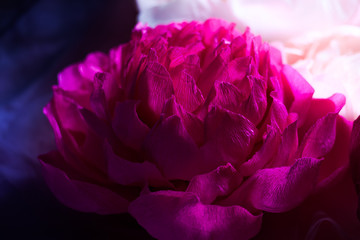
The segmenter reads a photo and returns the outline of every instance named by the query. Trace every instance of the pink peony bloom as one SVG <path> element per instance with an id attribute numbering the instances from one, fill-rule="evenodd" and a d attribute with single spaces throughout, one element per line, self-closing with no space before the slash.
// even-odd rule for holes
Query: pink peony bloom
<path id="1" fill-rule="evenodd" d="M 337 92 L 346 95 L 346 104 L 340 113 L 348 119 L 352 121 L 356 119 L 360 114 L 360 95 L 359 97 L 360 85 L 360 28 L 353 26 L 341 26 L 328 31 L 314 32 L 304 35 L 283 43 L 279 46 L 282 50 L 285 61 L 290 64 L 302 74 L 315 89 L 314 97 L 323 98 L 328 97 Z"/>
<path id="2" fill-rule="evenodd" d="M 282 63 L 280 52 L 246 30 L 243 34 L 233 29 L 235 25 L 219 20 L 211 19 L 204 22 L 174 23 L 153 28 L 137 25 L 130 42 L 112 49 L 109 54 L 91 53 L 83 62 L 70 66 L 59 74 L 59 85 L 54 87 L 54 97 L 44 110 L 54 130 L 58 150 L 40 156 L 47 183 L 57 198 L 66 205 L 77 210 L 102 214 L 114 214 L 128 212 L 154 237 L 160 239 L 248 239 L 256 236 L 260 238 L 272 235 L 277 238 L 294 239 L 294 234 L 301 239 L 323 234 L 359 236 L 359 224 L 355 212 L 357 198 L 348 167 L 351 124 L 338 114 L 344 103 L 344 96 L 337 94 L 328 99 L 312 99 L 314 89 L 291 67 Z"/>

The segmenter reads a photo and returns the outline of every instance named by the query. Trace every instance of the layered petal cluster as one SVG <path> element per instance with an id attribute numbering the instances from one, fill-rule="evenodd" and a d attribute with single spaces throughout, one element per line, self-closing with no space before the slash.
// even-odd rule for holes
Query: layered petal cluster
<path id="1" fill-rule="evenodd" d="M 40 156 L 47 183 L 57 198 L 66 205 L 77 210 L 102 214 L 112 214 L 128 212 L 154 237 L 160 239 L 249 239 L 259 234 L 264 216 L 267 223 L 273 216 L 296 209 L 318 193 L 338 182 L 348 169 L 349 159 L 347 148 L 350 142 L 351 125 L 337 114 L 344 104 L 344 96 L 337 94 L 328 99 L 313 99 L 313 89 L 298 72 L 291 67 L 282 63 L 280 52 L 246 30 L 242 34 L 234 29 L 235 25 L 221 20 L 211 19 L 202 23 L 194 22 L 173 23 L 152 28 L 139 24 L 133 32 L 131 41 L 113 49 L 107 54 L 98 52 L 89 54 L 84 61 L 70 66 L 60 73 L 58 79 L 59 84 L 53 88 L 54 97 L 44 110 L 54 130 L 58 150 Z"/>

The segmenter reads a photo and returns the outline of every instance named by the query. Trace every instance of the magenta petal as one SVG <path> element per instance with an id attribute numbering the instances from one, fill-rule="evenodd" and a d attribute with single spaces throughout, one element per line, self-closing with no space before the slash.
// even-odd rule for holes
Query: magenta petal
<path id="1" fill-rule="evenodd" d="M 269 212 L 279 213 L 287 211 L 292 209 L 299 205 L 313 190 L 316 184 L 321 160 L 310 158 L 300 158 L 290 167 L 284 167 L 265 169 L 259 170 L 245 182 L 231 195 L 226 199 L 219 202 L 219 204 L 231 205 L 238 204 Z"/>
<path id="2" fill-rule="evenodd" d="M 124 185 L 134 185 L 143 187 L 147 184 L 150 184 L 152 186 L 162 186 L 167 185 L 167 181 L 163 177 L 160 172 L 154 164 L 147 161 L 143 162 L 132 162 L 122 158 L 114 153 L 112 147 L 105 141 L 105 148 L 108 165 L 108 173 L 110 178 L 114 180 L 118 183 Z"/>
<path id="3" fill-rule="evenodd" d="M 237 240 L 248 239 L 256 235 L 260 231 L 262 215 L 254 216 L 245 209 L 239 206 L 226 207 L 214 205 L 205 205 L 200 202 L 198 197 L 192 193 L 169 191 L 160 191 L 153 193 L 143 195 L 131 203 L 129 207 L 129 212 L 138 222 L 142 226 L 154 237 L 161 240 L 166 239 L 182 240 L 189 239 L 220 239 Z"/>
<path id="4" fill-rule="evenodd" d="M 184 71 L 181 75 L 181 78 L 180 78 L 175 91 L 175 95 L 177 100 L 183 107 L 186 111 L 191 112 L 195 111 L 204 101 L 203 95 L 202 94 L 200 90 L 197 86 L 195 81 L 193 77 Z"/>
<path id="5" fill-rule="evenodd" d="M 145 140 L 144 147 L 146 151 L 167 179 L 175 179 L 190 180 L 192 177 L 209 169 L 209 168 L 203 160 L 201 156 L 198 148 L 193 140 L 186 130 L 181 120 L 178 116 L 174 115 L 164 119 L 161 119 L 151 130 Z"/>
<path id="6" fill-rule="evenodd" d="M 242 181 L 242 177 L 229 162 L 227 165 L 221 166 L 214 170 L 206 174 L 198 175 L 191 179 L 191 180 L 186 191 L 189 192 L 195 193 L 203 204 L 211 204 L 216 198 L 221 196 L 225 196 L 229 194 L 240 185 Z"/>
<path id="7" fill-rule="evenodd" d="M 108 75 L 110 74 L 102 73 L 99 72 L 94 75 L 94 89 L 91 95 L 90 102 L 92 108 L 95 113 L 99 118 L 103 120 L 107 120 L 109 114 L 108 113 L 105 94 L 103 87 L 104 82 L 109 81 L 110 76 Z"/>
<path id="8" fill-rule="evenodd" d="M 204 98 L 208 98 L 207 97 L 211 89 L 215 82 L 216 81 L 225 81 L 225 83 L 228 79 L 228 76 L 227 65 L 224 59 L 223 60 L 220 54 L 214 58 L 214 59 L 202 72 L 200 76 L 198 83 L 197 81 L 198 86 L 201 91 Z"/>
<path id="9" fill-rule="evenodd" d="M 271 162 L 266 166 L 268 167 L 274 167 L 289 166 L 293 164 L 293 162 L 298 145 L 297 125 L 297 121 L 294 121 L 294 122 L 287 126 L 283 132 L 280 143 L 277 149 L 277 152 L 275 156 Z"/>
<path id="10" fill-rule="evenodd" d="M 276 152 L 277 149 L 280 141 L 280 135 L 277 129 L 273 127 L 269 126 L 269 129 L 265 139 L 260 149 L 247 161 L 242 164 L 239 168 L 239 172 L 244 176 L 249 176 L 253 175 L 256 171 L 264 167 L 272 158 Z"/>
<path id="11" fill-rule="evenodd" d="M 40 160 L 43 168 L 43 173 L 47 183 L 57 199 L 65 205 L 76 210 L 86 212 L 94 212 L 100 214 L 113 214 L 126 212 L 128 207 L 129 201 L 109 189 L 102 187 L 102 186 L 79 180 L 70 179 L 64 171 L 47 163 L 47 158 L 58 159 L 55 161 L 60 162 L 64 161 L 60 153 L 58 152 L 51 152 L 46 155 L 42 155 Z"/>
<path id="12" fill-rule="evenodd" d="M 112 126 L 114 131 L 116 135 L 124 144 L 137 150 L 140 150 L 143 141 L 145 137 L 149 131 L 149 127 L 142 122 L 139 118 L 136 110 L 137 102 L 138 101 L 129 100 L 119 103 L 117 103 L 114 112 L 114 116 L 112 122 Z"/>
<path id="13" fill-rule="evenodd" d="M 99 72 L 108 72 L 109 70 L 109 56 L 101 52 L 95 52 L 88 55 L 83 63 L 79 64 L 79 70 L 82 76 L 87 79 L 91 81 L 93 80 L 96 73 Z"/>
<path id="14" fill-rule="evenodd" d="M 298 150 L 298 156 L 307 157 L 319 158 L 325 156 L 332 148 L 334 144 L 336 135 L 336 125 L 337 113 L 329 113 L 324 117 L 318 120 L 308 131 L 304 137 L 300 146 Z"/>
<path id="15" fill-rule="evenodd" d="M 266 86 L 266 81 L 262 78 L 260 77 L 248 76 L 249 81 L 251 81 L 253 85 L 251 91 L 251 93 L 247 100 L 242 103 L 241 108 L 241 113 L 256 125 L 261 121 L 265 113 L 267 105 Z"/>
<path id="16" fill-rule="evenodd" d="M 174 115 L 178 116 L 181 120 L 185 128 L 194 141 L 198 146 L 202 145 L 202 144 L 204 140 L 204 125 L 202 121 L 195 115 L 191 113 L 185 111 L 180 104 L 177 103 L 174 96 L 171 96 L 165 104 L 163 111 L 164 117 L 168 117 Z"/>
<path id="17" fill-rule="evenodd" d="M 229 62 L 228 68 L 229 74 L 230 82 L 240 82 L 251 72 L 250 67 L 250 65 L 252 61 L 251 57 L 247 56 L 248 57 L 240 57 L 233 60 Z"/>
<path id="18" fill-rule="evenodd" d="M 163 106 L 166 101 L 174 92 L 171 78 L 168 72 L 164 66 L 156 62 L 149 62 L 137 82 L 136 87 L 136 91 L 135 95 L 137 99 L 141 100 L 139 108 L 139 113 L 142 119 L 152 124 L 158 119 L 162 110 Z"/>
<path id="19" fill-rule="evenodd" d="M 90 81 L 82 76 L 79 71 L 79 64 L 75 64 L 69 66 L 63 70 L 63 71 L 58 74 L 58 79 L 59 87 L 64 90 L 69 91 L 76 91 L 88 89 L 90 85 Z"/>
<path id="20" fill-rule="evenodd" d="M 239 113 L 240 111 L 240 107 L 243 100 L 245 100 L 245 96 L 238 90 L 238 88 L 231 83 L 227 82 L 222 82 L 216 81 L 212 90 L 209 95 L 208 100 L 209 101 L 210 99 L 210 105 L 217 105 L 223 108 L 231 111 L 235 113 Z"/>
<path id="21" fill-rule="evenodd" d="M 301 126 L 306 117 L 312 100 L 312 96 L 314 92 L 314 90 L 308 82 L 294 69 L 288 65 L 284 65 L 282 71 L 283 76 L 286 78 L 290 88 L 293 94 L 293 101 L 291 105 L 290 112 L 298 113 L 299 117 L 299 125 Z"/>
<path id="22" fill-rule="evenodd" d="M 207 159 L 217 158 L 217 162 L 230 162 L 234 165 L 241 163 L 246 159 L 252 148 L 257 134 L 257 130 L 253 123 L 252 123 L 246 118 L 240 114 L 237 114 L 214 106 L 205 119 L 205 144 L 202 149 L 205 153 Z"/>

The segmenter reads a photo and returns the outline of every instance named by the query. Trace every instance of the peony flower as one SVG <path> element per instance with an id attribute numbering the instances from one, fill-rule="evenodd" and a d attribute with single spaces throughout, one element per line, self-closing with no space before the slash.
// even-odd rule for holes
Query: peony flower
<path id="1" fill-rule="evenodd" d="M 292 239 L 288 235 L 295 233 L 300 238 L 315 236 L 336 230 L 336 234 L 358 234 L 359 224 L 355 214 L 356 200 L 354 185 L 349 176 L 349 150 L 351 124 L 338 114 L 344 103 L 344 97 L 339 93 L 327 99 L 312 99 L 313 89 L 297 71 L 282 62 L 280 52 L 246 30 L 243 34 L 234 29 L 235 25 L 221 20 L 210 19 L 203 23 L 195 22 L 173 23 L 152 28 L 139 24 L 134 31 L 130 42 L 112 49 L 109 54 L 97 52 L 88 55 L 85 61 L 70 66 L 59 74 L 53 98 L 44 110 L 54 130 L 58 150 L 40 156 L 46 181 L 56 197 L 64 204 L 80 211 L 110 214 L 129 212 L 148 233 L 157 239 L 246 239 L 265 236 L 270 233 L 279 238 Z M 279 222 L 288 227 L 279 231 Z"/>
<path id="2" fill-rule="evenodd" d="M 286 42 L 280 45 L 282 50 L 285 61 L 299 71 L 311 84 L 315 90 L 314 96 L 319 98 L 330 97 L 333 93 L 338 92 L 345 95 L 347 102 L 340 113 L 348 119 L 354 121 L 360 114 L 360 106 L 358 103 L 360 100 L 358 93 L 360 90 L 360 71 L 359 67 L 360 61 L 360 28 L 353 26 L 343 26 L 327 31 L 309 33 Z"/>

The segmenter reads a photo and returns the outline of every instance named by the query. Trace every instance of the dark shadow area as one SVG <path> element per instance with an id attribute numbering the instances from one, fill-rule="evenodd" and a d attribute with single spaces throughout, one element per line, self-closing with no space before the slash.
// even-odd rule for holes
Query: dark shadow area
<path id="1" fill-rule="evenodd" d="M 51 128 L 41 110 L 52 96 L 51 86 L 57 83 L 57 73 L 70 64 L 84 59 L 87 54 L 93 51 L 107 51 L 113 47 L 128 41 L 132 30 L 135 25 L 138 11 L 135 0 L 120 1 L 116 0 L 18 0 L 14 1 L 6 0 L 0 3 L 0 145 L 0 239 L 152 239 L 129 214 L 104 216 L 88 213 L 77 212 L 62 205 L 55 199 L 42 178 L 37 156 L 55 147 Z"/>

